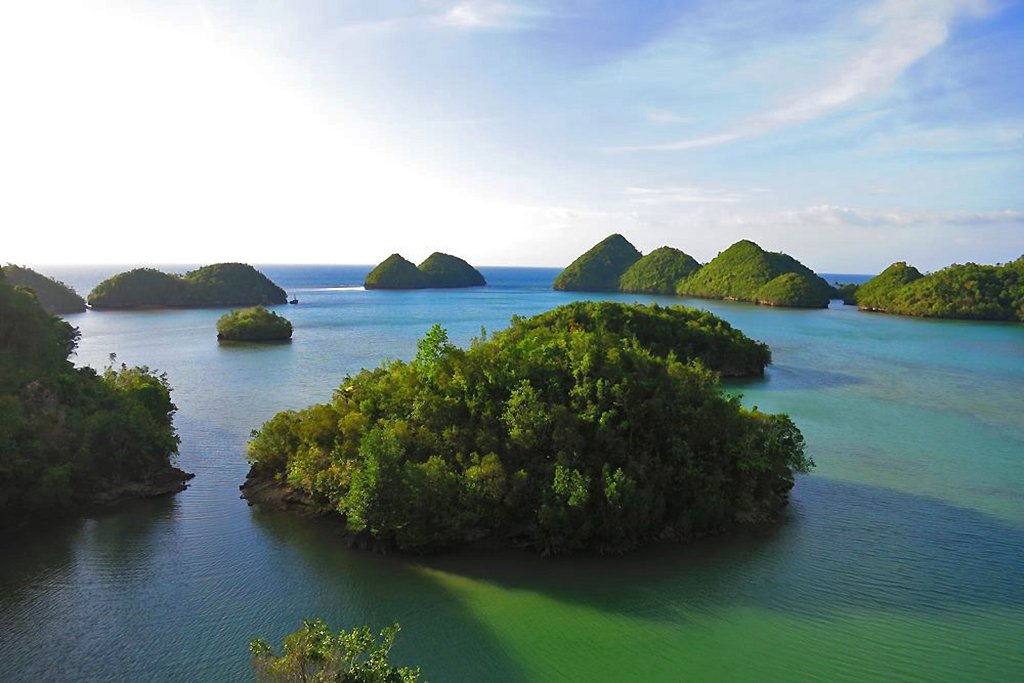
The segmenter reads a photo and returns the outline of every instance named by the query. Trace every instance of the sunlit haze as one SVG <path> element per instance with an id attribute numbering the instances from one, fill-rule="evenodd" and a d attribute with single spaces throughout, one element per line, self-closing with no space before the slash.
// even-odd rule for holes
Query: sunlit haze
<path id="1" fill-rule="evenodd" d="M 435 250 L 457 254 L 478 265 L 563 265 L 610 232 L 621 232 L 644 252 L 667 243 L 706 261 L 740 237 L 789 254 L 823 272 L 874 272 L 899 259 L 929 270 L 960 261 L 1002 262 L 1024 254 L 1024 6 L 998 0 L 890 0 L 863 2 L 600 2 L 402 1 L 253 3 L 241 0 L 8 3 L 0 7 L 0 189 L 1 263 L 376 263 L 396 250 L 416 262 Z"/>

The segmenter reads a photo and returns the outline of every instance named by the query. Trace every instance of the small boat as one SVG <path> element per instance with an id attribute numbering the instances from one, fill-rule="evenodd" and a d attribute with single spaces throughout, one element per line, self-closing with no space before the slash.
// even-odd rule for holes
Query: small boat
<path id="1" fill-rule="evenodd" d="M 290 304 L 298 304 L 299 302 L 297 298 L 293 298 L 287 301 Z"/>

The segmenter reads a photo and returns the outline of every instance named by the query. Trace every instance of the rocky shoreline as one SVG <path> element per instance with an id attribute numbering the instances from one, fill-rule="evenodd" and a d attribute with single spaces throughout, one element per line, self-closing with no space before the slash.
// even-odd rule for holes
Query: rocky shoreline
<path id="1" fill-rule="evenodd" d="M 90 489 L 74 493 L 71 503 L 64 507 L 43 511 L 36 510 L 28 513 L 17 514 L 11 518 L 0 521 L 0 533 L 10 533 L 45 525 L 87 514 L 91 511 L 110 509 L 128 501 L 159 497 L 178 493 L 188 488 L 188 482 L 196 475 L 169 465 L 164 469 L 151 473 L 139 479 L 121 481 L 117 480 L 100 481 L 93 484 Z"/>

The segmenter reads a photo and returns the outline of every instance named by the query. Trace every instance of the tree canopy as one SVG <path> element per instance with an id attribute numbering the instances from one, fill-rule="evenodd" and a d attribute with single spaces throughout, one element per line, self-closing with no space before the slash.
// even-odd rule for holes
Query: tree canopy
<path id="1" fill-rule="evenodd" d="M 675 294 L 678 283 L 698 270 L 701 266 L 697 261 L 687 254 L 675 248 L 664 246 L 651 252 L 632 264 L 620 278 L 619 289 L 624 292 L 659 294 Z"/>
<path id="2" fill-rule="evenodd" d="M 177 449 L 178 440 L 171 425 L 174 408 L 165 376 L 150 373 L 146 368 L 110 367 L 100 374 L 89 368 L 76 368 L 67 360 L 77 343 L 78 331 L 60 319 L 46 313 L 30 291 L 14 287 L 0 275 L 0 518 L 12 523 L 39 512 L 51 511 L 92 499 L 98 487 L 142 478 L 170 470 L 169 458 Z"/>
<path id="3" fill-rule="evenodd" d="M 827 307 L 834 290 L 830 285 L 797 260 L 783 253 L 768 252 L 749 240 L 741 240 L 731 246 L 678 285 L 678 295 L 722 299 L 729 299 L 774 305 L 800 307 Z M 792 275 L 775 282 L 776 278 L 787 274 Z"/>
<path id="4" fill-rule="evenodd" d="M 367 626 L 346 630 L 342 629 L 335 635 L 322 619 L 307 619 L 299 630 L 285 637 L 281 655 L 275 654 L 273 647 L 263 638 L 250 641 L 253 668 L 256 680 L 261 683 L 416 683 L 420 680 L 420 670 L 392 665 L 389 660 L 390 653 L 400 629 L 399 623 L 383 629 L 375 636 Z"/>
<path id="5" fill-rule="evenodd" d="M 633 245 L 620 234 L 615 233 L 607 237 L 576 259 L 558 275 L 554 282 L 554 289 L 572 291 L 618 291 L 620 278 L 631 266 L 641 259 L 641 254 Z"/>
<path id="6" fill-rule="evenodd" d="M 291 322 L 282 316 L 267 310 L 263 305 L 227 313 L 219 319 L 216 326 L 218 340 L 235 341 L 282 341 L 291 339 L 293 330 Z"/>
<path id="7" fill-rule="evenodd" d="M 318 509 L 340 514 L 351 534 L 408 550 L 423 551 L 487 539 L 529 546 L 549 554 L 587 549 L 618 553 L 657 538 L 693 538 L 738 524 L 774 519 L 785 504 L 796 474 L 813 465 L 804 453 L 802 435 L 788 417 L 744 409 L 737 398 L 721 395 L 712 363 L 718 363 L 712 348 L 742 346 L 742 336 L 709 314 L 618 304 L 580 303 L 530 319 L 515 318 L 510 328 L 459 350 L 438 325 L 421 341 L 415 360 L 390 362 L 345 378 L 330 403 L 279 413 L 257 431 L 249 445 L 250 479 L 278 482 L 306 493 Z"/>
<path id="8" fill-rule="evenodd" d="M 88 296 L 90 306 L 96 309 L 105 309 L 148 307 L 199 307 L 285 304 L 287 300 L 286 293 L 263 274 L 250 265 L 238 263 L 221 263 L 201 267 L 182 276 L 163 272 L 152 268 L 138 268 L 114 275 L 97 285 Z"/>
<path id="9" fill-rule="evenodd" d="M 3 274 L 12 285 L 25 287 L 32 290 L 45 311 L 52 314 L 81 312 L 85 310 L 85 300 L 66 284 L 50 277 L 46 276 L 26 267 L 9 264 L 2 268 Z"/>
<path id="10" fill-rule="evenodd" d="M 1024 322 L 1024 255 L 1015 261 L 1001 265 L 955 264 L 931 274 L 923 275 L 917 269 L 902 262 L 894 263 L 879 275 L 857 288 L 850 299 L 862 309 L 904 315 L 943 318 L 998 320 Z"/>

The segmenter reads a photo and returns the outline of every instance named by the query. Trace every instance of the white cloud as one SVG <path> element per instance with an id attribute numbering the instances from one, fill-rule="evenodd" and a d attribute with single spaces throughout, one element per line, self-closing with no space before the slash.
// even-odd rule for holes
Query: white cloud
<path id="1" fill-rule="evenodd" d="M 727 190 L 692 187 L 649 188 L 641 187 L 629 187 L 624 191 L 630 202 L 644 204 L 680 203 L 699 204 L 738 203 L 744 199 L 745 193 Z"/>
<path id="2" fill-rule="evenodd" d="M 534 19 L 540 15 L 538 11 L 520 4 L 490 0 L 463 0 L 450 8 L 439 17 L 440 23 L 460 28 L 476 29 L 481 28 L 501 28 L 517 26 L 530 19 Z"/>
<path id="3" fill-rule="evenodd" d="M 790 95 L 788 103 L 758 114 L 722 132 L 660 144 L 624 147 L 621 151 L 657 150 L 678 151 L 720 145 L 766 134 L 785 127 L 814 120 L 888 91 L 899 77 L 913 64 L 943 44 L 947 39 L 952 23 L 961 16 L 982 14 L 988 11 L 988 4 L 983 0 L 885 0 L 861 13 L 861 23 L 873 34 L 860 44 L 860 48 L 846 59 L 826 78 L 807 90 Z"/>

